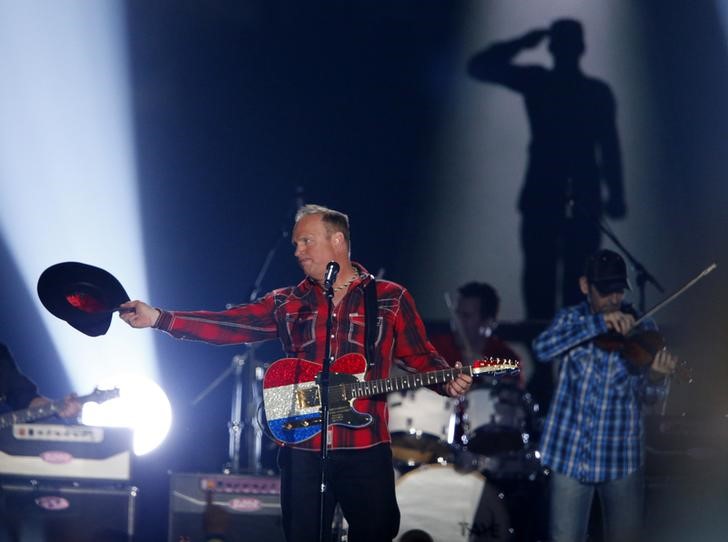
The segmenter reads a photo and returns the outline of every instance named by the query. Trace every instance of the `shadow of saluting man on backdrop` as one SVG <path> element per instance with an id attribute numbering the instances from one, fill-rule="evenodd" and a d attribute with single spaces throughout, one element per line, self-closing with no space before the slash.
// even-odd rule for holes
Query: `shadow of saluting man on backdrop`
<path id="1" fill-rule="evenodd" d="M 478 80 L 503 85 L 523 95 L 531 132 L 527 170 L 518 205 L 522 215 L 521 238 L 524 261 L 522 284 L 527 317 L 531 319 L 551 319 L 557 307 L 557 287 L 562 284 L 561 305 L 576 304 L 581 298 L 576 286 L 586 257 L 598 249 L 601 237 L 597 221 L 603 211 L 614 219 L 626 215 L 619 143 L 615 120 L 615 101 L 608 84 L 582 73 L 579 63 L 585 49 L 581 22 L 571 19 L 559 19 L 547 29 L 535 29 L 514 40 L 496 43 L 474 56 L 469 63 L 469 74 Z M 536 47 L 547 39 L 549 51 L 554 60 L 552 69 L 537 65 L 517 65 L 513 61 L 520 52 Z M 602 182 L 606 185 L 608 198 L 602 201 Z M 560 280 L 557 274 L 560 266 L 564 270 Z"/>

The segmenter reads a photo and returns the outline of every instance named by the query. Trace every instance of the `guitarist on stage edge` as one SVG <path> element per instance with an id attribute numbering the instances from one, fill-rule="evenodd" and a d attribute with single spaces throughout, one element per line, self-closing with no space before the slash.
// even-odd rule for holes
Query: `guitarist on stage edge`
<path id="1" fill-rule="evenodd" d="M 348 353 L 365 354 L 365 287 L 374 279 L 363 266 L 350 260 L 350 235 L 348 215 L 317 205 L 306 205 L 297 212 L 292 235 L 295 256 L 305 275 L 298 285 L 274 290 L 252 303 L 219 312 L 204 311 L 186 312 L 160 310 L 137 300 L 121 305 L 134 310 L 119 316 L 134 328 L 155 327 L 175 337 L 221 344 L 235 344 L 279 339 L 287 356 L 321 363 L 324 355 L 327 306 L 323 285 L 327 263 L 336 261 L 341 268 L 333 287 L 333 327 L 331 345 L 332 361 Z M 387 424 L 386 395 L 358 400 L 356 408 L 373 416 L 372 424 L 357 429 L 335 426 L 329 428 L 329 498 L 326 504 L 326 524 L 330 525 L 335 503 L 339 502 L 349 526 L 348 537 L 349 542 L 387 542 L 395 537 L 399 527 L 399 513 L 395 496 L 390 439 Z M 377 328 L 373 359 L 366 373 L 365 380 L 387 378 L 394 358 L 400 359 L 415 371 L 424 372 L 449 368 L 427 338 L 423 324 L 410 294 L 403 286 L 390 281 L 376 280 Z M 281 499 L 284 531 L 288 542 L 313 542 L 319 540 L 317 503 L 320 495 L 320 434 L 308 440 L 281 448 L 279 455 L 282 489 Z M 472 384 L 471 376 L 461 375 L 444 385 L 433 387 L 441 394 L 456 397 L 466 393 Z"/>
<path id="2" fill-rule="evenodd" d="M 19 370 L 9 349 L 5 344 L 0 343 L 0 412 L 19 410 L 41 406 L 50 403 L 49 399 L 40 395 L 36 385 Z M 7 510 L 2 489 L 0 489 L 0 539 L 4 539 L 4 534 L 15 540 L 17 518 L 12 516 Z M 63 408 L 57 414 L 64 418 L 74 418 L 78 416 L 81 409 L 81 405 L 74 394 L 69 394 L 65 399 Z"/>
<path id="3" fill-rule="evenodd" d="M 38 407 L 50 403 L 49 399 L 40 395 L 36 385 L 19 370 L 9 349 L 5 344 L 0 343 L 0 412 L 24 409 L 34 407 Z M 75 393 L 65 397 L 64 406 L 58 415 L 64 418 L 74 418 L 78 416 L 82 406 L 76 399 Z"/>

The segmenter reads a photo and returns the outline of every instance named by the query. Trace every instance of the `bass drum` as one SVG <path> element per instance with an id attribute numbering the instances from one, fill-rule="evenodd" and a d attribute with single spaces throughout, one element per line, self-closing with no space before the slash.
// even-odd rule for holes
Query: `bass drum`
<path id="1" fill-rule="evenodd" d="M 487 482 L 483 476 L 476 472 L 464 474 L 458 472 L 450 465 L 425 465 L 399 477 L 395 486 L 401 517 L 399 533 L 396 541 L 401 542 L 431 540 L 435 542 L 487 542 L 508 541 L 513 539 L 509 516 L 501 494 Z"/>
<path id="2" fill-rule="evenodd" d="M 390 393 L 388 397 L 389 421 L 389 429 L 392 441 L 393 460 L 401 465 L 413 466 L 435 462 L 440 458 L 448 461 L 452 454 L 451 442 L 455 426 L 454 399 L 442 396 L 426 388 L 420 388 L 413 391 Z"/>

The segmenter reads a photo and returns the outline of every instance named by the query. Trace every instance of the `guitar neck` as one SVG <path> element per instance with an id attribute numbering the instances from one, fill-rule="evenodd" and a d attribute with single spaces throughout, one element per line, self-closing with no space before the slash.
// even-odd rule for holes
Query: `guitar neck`
<path id="1" fill-rule="evenodd" d="M 18 423 L 23 423 L 30 422 L 49 417 L 60 412 L 63 408 L 65 403 L 64 399 L 49 402 L 49 403 L 21 410 L 10 412 L 0 415 L 0 430 Z M 108 391 L 99 391 L 83 396 L 77 397 L 76 400 L 81 404 L 91 401 L 98 400 L 104 400 L 118 396 L 118 390 L 110 390 Z"/>
<path id="2" fill-rule="evenodd" d="M 5 428 L 18 423 L 30 422 L 51 416 L 60 411 L 65 401 L 59 400 L 50 403 L 29 408 L 0 415 L 0 429 Z"/>
<path id="3" fill-rule="evenodd" d="M 458 375 L 462 374 L 473 375 L 472 367 L 468 366 L 458 368 L 451 368 L 422 373 L 413 373 L 400 376 L 368 381 L 364 381 L 344 384 L 347 399 L 366 397 L 396 391 L 413 389 L 425 386 L 441 384 L 449 382 L 455 379 Z"/>

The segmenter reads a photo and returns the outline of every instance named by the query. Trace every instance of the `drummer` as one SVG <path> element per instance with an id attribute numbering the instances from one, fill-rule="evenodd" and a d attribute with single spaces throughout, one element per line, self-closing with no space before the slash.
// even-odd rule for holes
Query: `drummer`
<path id="1" fill-rule="evenodd" d="M 431 343 L 452 367 L 458 361 L 468 364 L 475 360 L 490 357 L 519 361 L 519 357 L 509 345 L 494 333 L 497 326 L 497 318 L 500 304 L 500 300 L 495 288 L 484 282 L 468 282 L 458 288 L 453 314 L 450 333 L 430 333 Z M 502 379 L 513 379 L 520 387 L 524 387 L 522 377 L 518 376 L 510 377 L 506 376 Z M 474 379 L 473 387 L 486 383 L 487 379 Z"/>

